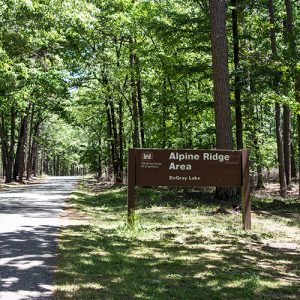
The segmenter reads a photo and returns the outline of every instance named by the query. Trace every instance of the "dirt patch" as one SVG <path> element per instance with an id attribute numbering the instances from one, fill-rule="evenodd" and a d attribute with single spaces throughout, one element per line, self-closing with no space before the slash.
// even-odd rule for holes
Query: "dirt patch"
<path id="1" fill-rule="evenodd" d="M 89 179 L 85 181 L 85 185 L 88 187 L 88 191 L 89 190 L 96 194 L 109 189 L 115 186 L 117 186 L 111 181 L 103 181 L 101 180 L 99 181 L 95 179 Z"/>
<path id="2" fill-rule="evenodd" d="M 268 183 L 264 183 L 264 189 L 255 190 L 251 193 L 258 198 L 265 198 L 272 197 L 281 198 L 280 193 L 280 187 L 279 183 L 270 182 Z M 299 184 L 296 182 L 292 182 L 291 186 L 290 187 L 287 192 L 287 197 L 290 198 L 299 198 Z"/>
<path id="3" fill-rule="evenodd" d="M 78 225 L 85 225 L 89 223 L 89 219 L 87 215 L 72 207 L 71 200 L 69 197 L 65 202 L 64 206 L 63 211 L 60 215 L 60 225 L 64 227 Z"/>

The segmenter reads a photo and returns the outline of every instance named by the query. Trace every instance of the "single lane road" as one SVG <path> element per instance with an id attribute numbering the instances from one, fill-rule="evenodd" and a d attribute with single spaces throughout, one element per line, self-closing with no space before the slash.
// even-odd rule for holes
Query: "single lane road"
<path id="1" fill-rule="evenodd" d="M 45 183 L 26 186 L 0 192 L 0 300 L 11 300 L 44 299 L 51 300 L 53 296 L 54 271 L 56 258 L 56 239 L 59 226 L 59 216 L 63 209 L 64 202 L 73 190 L 78 178 L 74 177 L 50 177 Z"/>

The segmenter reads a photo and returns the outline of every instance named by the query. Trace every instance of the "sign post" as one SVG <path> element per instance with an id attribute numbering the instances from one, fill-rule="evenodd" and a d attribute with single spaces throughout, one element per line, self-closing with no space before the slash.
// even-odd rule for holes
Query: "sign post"
<path id="1" fill-rule="evenodd" d="M 135 186 L 165 186 L 188 187 L 205 186 L 228 187 L 242 187 L 242 199 L 243 229 L 251 229 L 251 216 L 250 195 L 249 172 L 249 163 L 248 152 L 245 150 L 181 150 L 159 149 L 128 149 L 128 219 L 131 223 L 134 217 L 135 199 Z"/>
<path id="2" fill-rule="evenodd" d="M 128 192 L 127 190 L 128 195 L 127 199 L 128 203 L 128 220 L 130 224 L 132 222 L 132 218 L 134 214 L 135 202 L 135 181 L 136 175 L 135 156 L 135 150 L 133 149 L 129 149 L 128 152 L 128 183 L 127 181 L 128 188 Z"/>
<path id="3" fill-rule="evenodd" d="M 242 210 L 243 226 L 244 230 L 251 229 L 251 211 L 250 194 L 250 190 L 249 169 L 249 161 L 248 152 L 245 150 L 241 150 L 242 156 Z"/>

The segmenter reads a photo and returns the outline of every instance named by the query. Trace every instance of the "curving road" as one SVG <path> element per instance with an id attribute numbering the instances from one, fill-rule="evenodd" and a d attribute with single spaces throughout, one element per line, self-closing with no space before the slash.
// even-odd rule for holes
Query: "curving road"
<path id="1" fill-rule="evenodd" d="M 78 179 L 75 177 L 50 177 L 46 183 L 31 185 L 0 192 L 0 300 L 15 300 L 36 299 L 40 300 L 45 299 L 49 300 L 53 298 L 53 292 L 54 272 L 56 256 L 56 239 L 59 226 L 59 215 L 62 211 L 65 199 L 70 195 Z"/>

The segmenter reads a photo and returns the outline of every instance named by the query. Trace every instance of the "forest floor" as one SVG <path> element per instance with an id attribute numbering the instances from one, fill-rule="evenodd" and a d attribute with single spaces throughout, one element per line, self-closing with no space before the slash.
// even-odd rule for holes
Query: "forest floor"
<path id="1" fill-rule="evenodd" d="M 280 196 L 279 183 L 269 182 L 264 184 L 264 189 L 255 190 L 253 193 L 254 196 L 260 198 L 266 198 L 270 197 L 281 198 Z M 299 198 L 299 186 L 298 182 L 292 182 L 292 183 L 289 189 L 288 187 L 287 194 L 287 198 Z M 300 204 L 300 199 L 299 202 Z"/>
<path id="2" fill-rule="evenodd" d="M 63 227 L 60 234 L 58 264 L 56 275 L 56 299 L 201 299 L 300 299 L 300 204 L 295 188 L 286 199 L 280 198 L 273 184 L 267 185 L 265 190 L 252 193 L 252 231 L 242 231 L 241 213 L 232 209 L 232 203 L 217 201 L 212 199 L 212 190 L 196 190 L 137 188 L 137 204 L 135 225 L 131 227 L 126 223 L 126 186 L 115 186 L 90 180 L 82 183 L 69 201 L 64 213 L 64 218 L 77 221 L 74 225 Z M 238 199 L 233 204 L 238 204 Z"/>
<path id="3" fill-rule="evenodd" d="M 41 176 L 43 177 L 32 177 L 29 179 L 24 179 L 22 183 L 16 182 L 6 183 L 4 179 L 2 178 L 0 178 L 0 191 L 12 188 L 21 187 L 25 185 L 36 184 L 44 183 L 46 178 L 48 177 L 44 176 Z"/>

